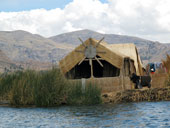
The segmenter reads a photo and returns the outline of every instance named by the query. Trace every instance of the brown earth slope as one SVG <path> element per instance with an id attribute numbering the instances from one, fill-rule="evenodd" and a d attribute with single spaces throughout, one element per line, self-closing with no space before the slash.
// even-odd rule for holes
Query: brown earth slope
<path id="1" fill-rule="evenodd" d="M 17 65 L 9 59 L 0 49 L 0 72 L 3 72 L 5 69 L 6 68 L 10 69 L 10 67 L 14 67 Z"/>
<path id="2" fill-rule="evenodd" d="M 162 59 L 166 57 L 166 53 L 170 53 L 170 44 L 165 44 L 148 40 L 143 39 L 136 37 L 127 36 L 111 34 L 103 34 L 99 33 L 89 30 L 84 30 L 67 33 L 62 34 L 48 38 L 48 39 L 36 34 L 32 34 L 28 32 L 19 30 L 17 31 L 0 31 L 0 50 L 1 50 L 13 61 L 26 63 L 27 62 L 32 62 L 36 63 L 37 61 L 40 65 L 41 62 L 54 63 L 56 63 L 75 47 L 81 43 L 78 39 L 78 37 L 82 38 L 84 40 L 89 39 L 87 38 L 92 37 L 99 40 L 103 37 L 105 37 L 105 41 L 109 43 L 135 43 L 139 51 L 141 58 L 145 64 L 148 62 L 154 62 L 158 61 L 158 63 Z"/>
<path id="3" fill-rule="evenodd" d="M 137 47 L 139 51 L 140 56 L 144 63 L 153 62 L 160 62 L 162 58 L 164 58 L 166 57 L 166 53 L 170 53 L 170 44 L 166 44 L 152 41 L 143 39 L 141 38 L 129 36 L 122 35 L 108 34 L 102 34 L 94 31 L 88 30 L 82 30 L 78 31 L 67 33 L 62 34 L 48 38 L 56 42 L 71 44 L 75 46 L 79 45 L 81 43 L 78 39 L 79 36 L 82 40 L 85 40 L 90 37 L 100 40 L 103 37 L 105 37 L 105 41 L 111 44 L 114 43 L 134 43 Z"/>
<path id="4" fill-rule="evenodd" d="M 71 47 L 68 45 L 58 43 L 51 40 L 43 37 L 39 35 L 32 34 L 28 32 L 19 30 L 17 31 L 0 31 L 0 49 L 4 51 L 7 56 L 12 60 L 19 61 L 29 61 L 31 60 L 43 62 L 55 62 L 62 58 L 66 53 L 68 51 L 70 51 Z"/>

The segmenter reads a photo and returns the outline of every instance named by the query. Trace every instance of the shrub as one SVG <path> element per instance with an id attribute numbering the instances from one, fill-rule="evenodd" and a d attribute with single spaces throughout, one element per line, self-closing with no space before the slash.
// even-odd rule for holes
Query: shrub
<path id="1" fill-rule="evenodd" d="M 34 95 L 33 93 L 34 87 L 37 81 L 38 76 L 36 72 L 31 70 L 26 70 L 28 71 L 20 72 L 17 76 L 13 81 L 12 88 L 9 94 L 9 97 L 11 104 L 16 105 L 30 105 L 34 104 Z"/>
<path id="2" fill-rule="evenodd" d="M 9 94 L 11 104 L 14 105 L 30 105 L 34 104 L 41 107 L 42 106 L 46 107 L 51 106 L 55 106 L 59 105 L 63 102 L 65 102 L 66 95 L 67 91 L 67 82 L 62 75 L 59 70 L 59 69 L 54 68 L 51 70 L 41 72 L 37 72 L 30 70 L 25 71 L 20 73 L 13 81 L 11 90 Z"/>
<path id="3" fill-rule="evenodd" d="M 64 102 L 65 102 L 65 98 L 67 93 L 67 82 L 61 74 L 59 69 L 53 68 L 54 69 L 41 73 L 39 79 L 38 79 L 36 84 L 35 85 L 34 94 L 35 104 L 38 106 L 54 106 L 59 105 Z"/>
<path id="4" fill-rule="evenodd" d="M 22 72 L 14 72 L 16 73 L 5 74 L 7 73 L 1 74 L 0 79 L 0 96 L 7 95 L 5 94 L 9 93 L 10 89 L 11 90 L 13 83 L 14 80 L 18 77 L 19 77 Z"/>
<path id="5" fill-rule="evenodd" d="M 91 83 L 86 85 L 85 91 L 83 92 L 81 87 L 81 83 L 76 83 L 75 85 L 71 85 L 71 88 L 68 95 L 68 104 L 75 105 L 91 105 L 100 104 L 102 102 L 101 97 L 101 89 L 99 89 L 96 85 L 92 85 Z"/>
<path id="6" fill-rule="evenodd" d="M 87 84 L 87 87 L 85 91 L 85 104 L 91 104 L 89 105 L 100 104 L 102 102 L 101 97 L 101 89 L 99 88 L 95 85 L 92 85 L 91 82 L 88 86 Z"/>
<path id="7" fill-rule="evenodd" d="M 0 77 L 0 96 L 3 95 L 8 95 L 9 100 L 12 105 L 19 106 L 34 105 L 42 107 L 57 106 L 62 104 L 81 105 L 90 105 L 97 104 L 101 103 L 101 90 L 95 85 L 90 84 L 86 85 L 86 88 L 84 92 L 82 92 L 81 83 L 71 84 L 66 80 L 60 72 L 60 70 L 56 68 L 53 68 L 53 69 L 46 71 L 37 72 L 32 70 L 21 71 L 8 74 L 4 75 L 5 76 Z"/>

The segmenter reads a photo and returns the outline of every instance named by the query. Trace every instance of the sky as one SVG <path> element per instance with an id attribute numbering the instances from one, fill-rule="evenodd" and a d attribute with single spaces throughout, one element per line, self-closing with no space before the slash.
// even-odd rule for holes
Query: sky
<path id="1" fill-rule="evenodd" d="M 0 31 L 5 31 L 24 30 L 30 32 L 34 34 L 39 34 L 43 36 L 48 37 L 68 32 L 84 29 L 88 29 L 96 31 L 101 33 L 112 34 L 135 36 L 150 40 L 157 41 L 164 43 L 170 43 L 170 0 L 0 0 Z"/>

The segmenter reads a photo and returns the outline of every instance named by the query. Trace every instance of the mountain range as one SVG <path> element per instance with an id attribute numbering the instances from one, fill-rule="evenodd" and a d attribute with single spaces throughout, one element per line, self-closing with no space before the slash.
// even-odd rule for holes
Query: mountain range
<path id="1" fill-rule="evenodd" d="M 6 57 L 9 62 L 25 65 L 25 67 L 31 66 L 33 65 L 38 68 L 43 67 L 47 67 L 52 64 L 51 63 L 55 64 L 74 48 L 81 43 L 78 39 L 79 36 L 84 41 L 90 37 L 100 40 L 103 36 L 104 38 L 105 36 L 104 41 L 111 44 L 114 43 L 133 43 L 136 45 L 142 60 L 145 64 L 149 62 L 157 62 L 161 61 L 161 59 L 165 58 L 166 54 L 169 53 L 170 55 L 170 44 L 166 44 L 135 37 L 123 35 L 109 34 L 103 34 L 93 31 L 85 29 L 85 30 L 76 31 L 62 34 L 47 38 L 37 34 L 33 34 L 25 31 L 20 30 L 14 31 L 0 31 L 0 57 L 3 56 L 1 60 L 5 60 Z"/>
<path id="2" fill-rule="evenodd" d="M 2 72 L 7 69 L 11 69 L 9 68 L 14 67 L 17 65 L 9 59 L 0 49 L 0 72 Z"/>
<path id="3" fill-rule="evenodd" d="M 108 34 L 103 34 L 89 30 L 82 30 L 78 31 L 67 33 L 62 34 L 48 38 L 56 42 L 71 44 L 75 46 L 79 45 L 81 43 L 78 39 L 79 36 L 82 40 L 85 40 L 90 37 L 94 38 L 98 40 L 99 40 L 104 37 L 104 41 L 111 44 L 114 43 L 134 43 L 136 46 L 138 50 L 142 60 L 145 64 L 149 62 L 160 62 L 161 60 L 162 59 L 166 57 L 166 54 L 170 54 L 170 43 L 167 43 L 167 44 L 144 39 L 136 37 L 128 36 L 124 35 Z"/>

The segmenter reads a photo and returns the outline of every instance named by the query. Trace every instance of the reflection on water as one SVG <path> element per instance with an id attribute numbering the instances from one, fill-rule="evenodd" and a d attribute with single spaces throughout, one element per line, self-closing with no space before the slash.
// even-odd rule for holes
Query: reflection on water
<path id="1" fill-rule="evenodd" d="M 123 128 L 128 127 L 133 128 L 137 127 L 141 128 L 145 127 L 149 127 L 156 128 L 154 127 L 170 128 L 170 102 L 143 102 L 139 103 L 131 103 L 112 105 L 88 106 L 78 106 L 80 107 L 72 106 L 73 107 L 67 106 L 55 108 L 16 108 L 4 107 L 0 107 L 0 128 L 5 128 L 12 127 L 10 128 L 19 127 L 42 127 L 40 128 L 47 127 L 52 127 L 50 128 L 59 127 L 78 127 L 76 128 L 85 127 L 114 127 Z"/>

